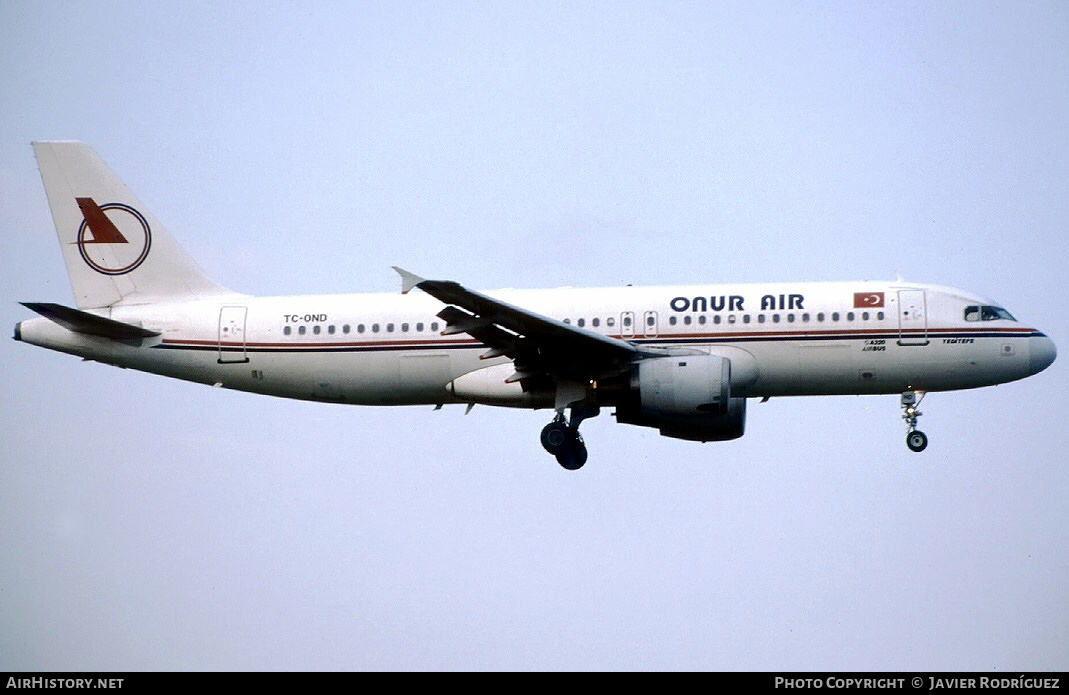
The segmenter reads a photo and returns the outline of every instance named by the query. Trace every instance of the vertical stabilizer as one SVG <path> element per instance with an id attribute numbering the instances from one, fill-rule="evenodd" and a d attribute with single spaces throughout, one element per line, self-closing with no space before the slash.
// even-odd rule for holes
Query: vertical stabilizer
<path id="1" fill-rule="evenodd" d="M 65 142 L 33 142 L 34 149 L 77 304 L 80 309 L 102 308 L 116 304 L 136 304 L 234 294 L 207 278 L 167 231 L 87 144 Z"/>

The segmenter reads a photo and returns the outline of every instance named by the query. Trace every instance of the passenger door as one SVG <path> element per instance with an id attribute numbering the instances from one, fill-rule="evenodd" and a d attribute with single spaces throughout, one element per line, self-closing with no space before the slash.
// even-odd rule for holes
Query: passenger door
<path id="1" fill-rule="evenodd" d="M 898 345 L 927 345 L 929 341 L 927 335 L 926 299 L 924 290 L 899 290 L 898 295 L 899 336 Z"/>
<path id="2" fill-rule="evenodd" d="M 218 363 L 244 363 L 249 361 L 246 351 L 246 339 L 245 334 L 247 307 L 239 306 L 223 306 L 220 311 L 218 331 Z"/>

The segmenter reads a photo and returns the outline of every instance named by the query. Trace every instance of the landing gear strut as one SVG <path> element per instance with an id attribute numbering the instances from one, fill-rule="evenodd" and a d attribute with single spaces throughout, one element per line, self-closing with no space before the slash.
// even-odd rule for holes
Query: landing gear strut
<path id="1" fill-rule="evenodd" d="M 901 406 L 904 412 L 903 417 L 907 424 L 907 430 L 906 443 L 909 449 L 914 452 L 920 452 L 924 450 L 928 443 L 927 435 L 916 429 L 918 417 L 922 415 L 918 408 L 925 395 L 924 391 L 908 391 L 901 394 Z"/>
<path id="2" fill-rule="evenodd" d="M 585 464 L 588 456 L 586 447 L 581 436 L 578 431 L 578 427 L 583 419 L 597 415 L 598 409 L 589 410 L 573 406 L 570 423 L 566 420 L 562 409 L 558 411 L 554 419 L 542 429 L 541 442 L 546 451 L 555 456 L 559 464 L 567 470 L 577 470 Z"/>

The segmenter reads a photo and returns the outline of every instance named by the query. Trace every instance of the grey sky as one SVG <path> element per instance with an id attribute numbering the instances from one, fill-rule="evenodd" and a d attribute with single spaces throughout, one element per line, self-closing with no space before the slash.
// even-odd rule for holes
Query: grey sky
<path id="1" fill-rule="evenodd" d="M 702 446 L 615 424 L 607 414 L 583 425 L 592 460 L 576 475 L 562 471 L 537 443 L 547 413 L 488 409 L 361 408 L 298 403 L 218 390 L 93 364 L 7 340 L 0 341 L 0 669 L 690 668 L 695 669 L 1066 669 L 1069 664 L 1069 492 L 1064 299 L 1069 220 L 1069 5 L 1063 2 L 829 3 L 178 3 L 13 2 L 0 3 L 0 326 L 30 317 L 17 301 L 72 301 L 29 140 L 80 139 L 91 143 L 221 285 L 262 295 L 399 289 L 390 264 L 479 288 L 894 278 L 956 285 L 995 299 L 1058 342 L 1064 357 L 1038 377 L 993 389 L 928 396 L 921 424 L 932 443 L 921 456 L 906 450 L 896 397 L 782 399 L 751 405 L 746 438 Z"/>

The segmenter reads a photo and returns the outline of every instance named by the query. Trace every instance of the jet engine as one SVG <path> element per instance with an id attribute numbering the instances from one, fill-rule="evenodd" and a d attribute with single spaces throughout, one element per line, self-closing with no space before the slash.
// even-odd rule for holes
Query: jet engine
<path id="1" fill-rule="evenodd" d="M 734 439 L 743 436 L 745 425 L 746 398 L 731 396 L 731 359 L 716 355 L 661 357 L 643 360 L 633 367 L 628 397 L 619 402 L 616 414 L 617 422 L 657 428 L 663 436 L 695 441 L 718 441 Z"/>

